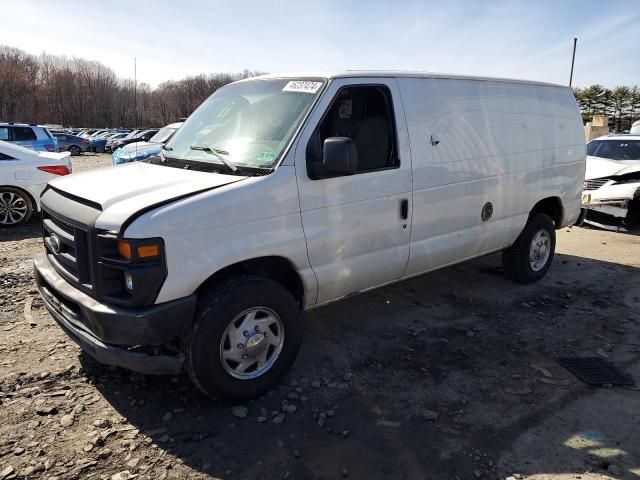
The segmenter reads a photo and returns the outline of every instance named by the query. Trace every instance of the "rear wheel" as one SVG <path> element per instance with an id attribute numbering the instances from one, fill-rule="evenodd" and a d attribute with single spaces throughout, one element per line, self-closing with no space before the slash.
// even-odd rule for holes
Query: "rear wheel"
<path id="1" fill-rule="evenodd" d="M 80 148 L 78 146 L 74 145 L 71 145 L 68 150 L 71 154 L 72 155 L 79 155 L 81 152 Z"/>
<path id="2" fill-rule="evenodd" d="M 302 339 L 301 317 L 299 306 L 289 291 L 280 284 L 267 278 L 247 275 L 240 275 L 223 280 L 213 286 L 202 296 L 192 331 L 185 342 L 187 372 L 195 385 L 210 397 L 222 397 L 233 400 L 245 400 L 259 396 L 276 386 L 292 365 L 297 355 Z"/>
<path id="3" fill-rule="evenodd" d="M 503 251 L 503 263 L 506 274 L 514 281 L 526 284 L 538 281 L 546 274 L 550 267 L 555 253 L 555 225 L 551 218 L 545 214 L 535 213 L 530 216 L 523 231 L 511 247 Z"/>
<path id="4" fill-rule="evenodd" d="M 20 225 L 27 222 L 31 217 L 33 213 L 33 205 L 29 196 L 23 191 L 19 189 L 11 187 L 0 187 L 0 227 L 10 227 Z"/>

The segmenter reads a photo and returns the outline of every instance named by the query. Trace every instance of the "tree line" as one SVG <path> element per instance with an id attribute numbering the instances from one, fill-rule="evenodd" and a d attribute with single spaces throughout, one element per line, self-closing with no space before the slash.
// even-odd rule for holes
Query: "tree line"
<path id="1" fill-rule="evenodd" d="M 228 83 L 260 73 L 246 70 L 240 73 L 218 73 L 188 77 L 177 81 L 167 81 L 154 88 L 145 83 L 134 84 L 134 80 L 120 78 L 109 68 L 97 61 L 44 54 L 36 56 L 15 48 L 0 45 L 0 121 L 32 122 L 42 124 L 57 124 L 76 127 L 159 127 L 186 117 L 215 90 Z"/>
<path id="2" fill-rule="evenodd" d="M 618 131 L 628 130 L 634 121 L 640 117 L 640 88 L 637 86 L 630 87 L 624 86 L 618 86 L 612 89 L 607 88 L 597 84 L 584 88 L 575 88 L 574 93 L 582 112 L 584 122 L 591 121 L 593 115 L 600 114 L 606 115 L 610 117 L 610 126 L 613 130 Z"/>

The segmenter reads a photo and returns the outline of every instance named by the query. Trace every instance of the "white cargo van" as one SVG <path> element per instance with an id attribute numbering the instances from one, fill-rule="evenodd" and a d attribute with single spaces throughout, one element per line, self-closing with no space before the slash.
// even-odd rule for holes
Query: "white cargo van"
<path id="1" fill-rule="evenodd" d="M 185 369 L 196 385 L 208 395 L 241 399 L 257 396 L 274 386 L 294 362 L 302 337 L 303 310 L 482 255 L 502 250 L 506 274 L 519 283 L 535 282 L 546 274 L 554 255 L 555 229 L 574 223 L 579 213 L 585 165 L 584 133 L 578 107 L 570 88 L 542 83 L 431 74 L 380 72 L 349 72 L 331 75 L 256 77 L 221 87 L 190 116 L 156 160 L 77 174 L 52 181 L 42 197 L 45 253 L 34 260 L 38 287 L 48 309 L 68 335 L 98 361 L 148 373 L 176 374 Z"/>

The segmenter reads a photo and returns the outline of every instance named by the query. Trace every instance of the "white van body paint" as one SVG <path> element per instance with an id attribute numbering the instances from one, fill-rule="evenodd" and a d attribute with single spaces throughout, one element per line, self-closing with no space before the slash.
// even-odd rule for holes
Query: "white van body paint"
<path id="1" fill-rule="evenodd" d="M 327 84 L 274 172 L 264 177 L 242 177 L 182 170 L 154 165 L 134 164 L 83 174 L 52 182 L 55 188 L 103 205 L 95 225 L 128 238 L 162 237 L 165 244 L 168 274 L 155 303 L 161 303 L 187 296 L 220 269 L 238 262 L 264 256 L 285 257 L 303 280 L 305 309 L 321 305 L 343 297 L 508 247 L 520 234 L 534 205 L 543 198 L 558 197 L 563 204 L 563 217 L 558 227 L 572 224 L 578 216 L 585 164 L 585 148 L 580 113 L 570 88 L 540 83 L 443 75 L 388 72 L 347 72 L 327 75 L 286 75 L 266 77 L 327 78 Z M 310 136 L 340 87 L 361 84 L 385 85 L 392 94 L 400 168 L 315 180 L 308 177 L 305 150 Z M 494 215 L 486 222 L 481 221 L 482 206 L 489 201 L 493 204 Z M 400 217 L 400 201 L 408 199 L 408 220 Z"/>

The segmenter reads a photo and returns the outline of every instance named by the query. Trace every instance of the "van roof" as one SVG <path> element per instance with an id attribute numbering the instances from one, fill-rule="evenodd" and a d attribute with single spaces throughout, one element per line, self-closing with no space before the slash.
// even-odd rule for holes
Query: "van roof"
<path id="1" fill-rule="evenodd" d="M 565 88 L 571 88 L 567 86 L 547 82 L 491 77 L 473 76 L 432 72 L 410 71 L 376 70 L 345 70 L 343 71 L 305 72 L 293 72 L 262 75 L 241 80 L 242 81 L 248 81 L 256 79 L 281 78 L 323 78 L 328 79 L 347 78 L 388 77 L 407 78 L 428 78 L 453 79 L 513 83 L 537 85 Z"/>

